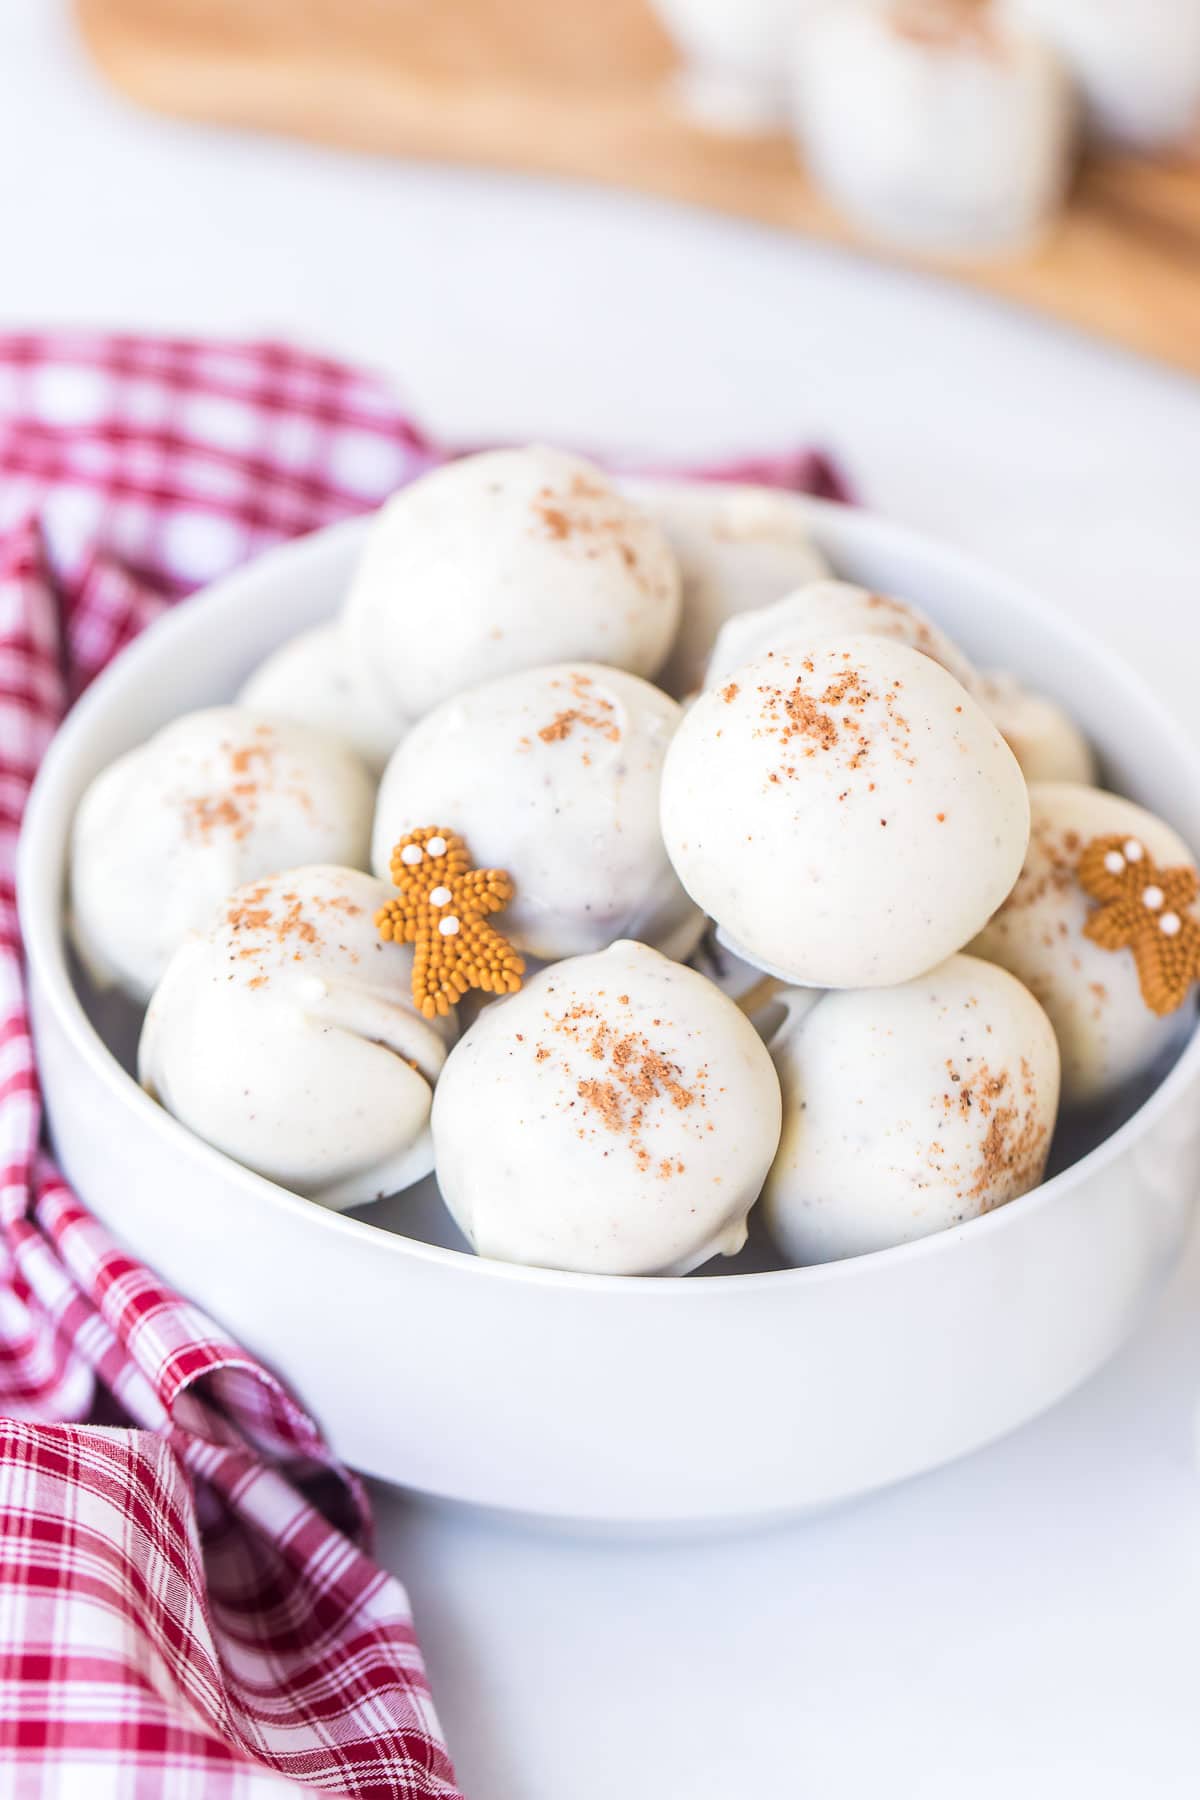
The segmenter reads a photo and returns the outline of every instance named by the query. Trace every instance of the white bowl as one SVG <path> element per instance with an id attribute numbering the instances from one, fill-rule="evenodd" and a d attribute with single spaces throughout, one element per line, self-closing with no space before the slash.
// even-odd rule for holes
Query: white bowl
<path id="1" fill-rule="evenodd" d="M 586 1277 L 499 1264 L 397 1233 L 397 1225 L 436 1236 L 437 1207 L 403 1195 L 364 1217 L 337 1216 L 265 1182 L 193 1137 L 138 1089 L 95 1029 L 73 984 L 63 940 L 62 905 L 69 821 L 85 784 L 104 764 L 180 712 L 231 696 L 252 666 L 287 635 L 329 617 L 339 600 L 366 527 L 354 521 L 277 550 L 154 624 L 87 693 L 51 746 L 31 799 L 19 854 L 19 888 L 40 1064 L 54 1142 L 68 1178 L 115 1234 L 280 1373 L 316 1415 L 339 1454 L 358 1470 L 443 1497 L 543 1516 L 660 1527 L 785 1515 L 843 1500 L 958 1457 L 1040 1413 L 1092 1373 L 1126 1337 L 1181 1249 L 1200 1170 L 1200 1038 L 1194 1037 L 1139 1111 L 1038 1191 L 986 1217 L 906 1247 L 811 1269 L 699 1274 L 683 1279 Z M 1164 816 L 1200 845 L 1200 760 L 1154 700 L 1105 650 L 1019 589 L 955 553 L 859 512 L 811 503 L 812 532 L 840 574 L 917 600 L 982 664 L 1008 666 L 1063 699 L 1101 750 L 1108 783 Z"/>

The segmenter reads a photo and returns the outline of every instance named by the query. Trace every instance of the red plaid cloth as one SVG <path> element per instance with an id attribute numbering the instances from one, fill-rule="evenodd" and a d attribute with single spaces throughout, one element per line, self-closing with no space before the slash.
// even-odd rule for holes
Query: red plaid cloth
<path id="1" fill-rule="evenodd" d="M 282 347 L 91 335 L 0 335 L 0 1413 L 0 1759 L 5 1791 L 27 1796 L 258 1796 L 297 1788 L 359 1796 L 456 1796 L 402 1586 L 369 1560 L 367 1501 L 298 1404 L 205 1316 L 128 1257 L 71 1195 L 41 1145 L 41 1110 L 26 1011 L 13 881 L 15 841 L 29 787 L 46 744 L 71 699 L 169 601 L 275 543 L 366 509 L 442 457 L 400 413 L 383 383 L 318 356 Z M 806 454 L 709 472 L 845 497 L 836 474 L 820 456 Z"/>

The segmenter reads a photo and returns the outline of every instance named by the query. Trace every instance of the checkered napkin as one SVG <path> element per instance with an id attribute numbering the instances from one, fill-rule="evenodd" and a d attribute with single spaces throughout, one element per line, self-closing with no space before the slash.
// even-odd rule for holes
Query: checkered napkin
<path id="1" fill-rule="evenodd" d="M 443 457 L 401 414 L 384 383 L 324 358 L 279 346 L 75 334 L 0 336 L 0 1415 L 0 1786 L 33 1800 L 273 1795 L 299 1788 L 335 1794 L 451 1798 L 457 1794 L 401 1585 L 369 1560 L 367 1500 L 298 1403 L 205 1316 L 126 1255 L 70 1193 L 41 1144 L 41 1110 L 25 1001 L 13 878 L 15 841 L 31 780 L 64 709 L 122 646 L 171 601 L 275 543 L 366 509 Z M 837 473 L 808 453 L 707 472 L 841 496 Z"/>

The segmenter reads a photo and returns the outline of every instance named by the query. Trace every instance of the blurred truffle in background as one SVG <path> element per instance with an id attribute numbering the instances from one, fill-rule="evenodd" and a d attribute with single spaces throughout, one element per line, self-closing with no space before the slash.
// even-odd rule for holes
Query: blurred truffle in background
<path id="1" fill-rule="evenodd" d="M 752 130 L 782 126 L 787 119 L 793 46 L 803 25 L 813 12 L 823 9 L 829 0 L 652 0 L 680 53 L 683 62 L 675 83 L 682 104 L 695 118 L 717 129 Z"/>
<path id="2" fill-rule="evenodd" d="M 988 253 L 1030 243 L 1057 212 L 1068 185 L 1074 154 L 1076 102 L 1065 68 L 1046 40 L 1004 19 L 995 8 L 972 0 L 839 0 L 816 9 L 796 42 L 793 66 L 795 126 L 813 177 L 845 215 L 871 236 L 924 250 Z"/>
<path id="3" fill-rule="evenodd" d="M 1094 135 L 1145 150 L 1190 146 L 1200 150 L 1200 0 L 1004 0 L 1004 12 L 1029 29 L 1039 33 L 1058 51 L 1075 82 L 1085 107 L 1087 124 Z"/>

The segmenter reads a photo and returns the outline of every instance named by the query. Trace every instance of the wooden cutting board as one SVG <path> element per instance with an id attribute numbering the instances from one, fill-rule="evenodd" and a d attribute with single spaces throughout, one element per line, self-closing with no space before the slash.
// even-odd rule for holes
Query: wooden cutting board
<path id="1" fill-rule="evenodd" d="M 681 113 L 672 83 L 676 57 L 644 0 L 75 0 L 84 38 L 101 70 L 128 96 L 148 107 L 194 119 L 274 131 L 368 151 L 495 165 L 617 184 L 848 244 L 861 242 L 813 193 L 785 136 L 731 137 L 702 129 Z M 927 263 L 923 265 L 1200 375 L 1200 164 L 1107 157 L 1087 161 L 1064 219 L 1039 249 L 1004 261 Z"/>

